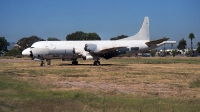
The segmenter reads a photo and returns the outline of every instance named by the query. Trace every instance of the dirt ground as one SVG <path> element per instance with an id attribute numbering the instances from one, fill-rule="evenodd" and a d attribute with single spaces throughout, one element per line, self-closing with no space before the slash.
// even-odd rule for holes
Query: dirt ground
<path id="1" fill-rule="evenodd" d="M 16 59 L 0 59 L 0 63 L 4 63 L 2 62 L 6 63 L 6 62 L 10 63 L 14 62 L 13 63 L 26 62 L 32 62 L 32 60 L 28 59 L 26 60 L 18 59 L 14 58 Z"/>

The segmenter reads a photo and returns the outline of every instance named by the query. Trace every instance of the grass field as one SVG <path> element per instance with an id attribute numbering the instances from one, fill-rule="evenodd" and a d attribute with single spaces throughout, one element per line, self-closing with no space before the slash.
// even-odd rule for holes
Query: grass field
<path id="1" fill-rule="evenodd" d="M 50 66 L 40 67 L 40 62 L 27 59 L 0 59 L 0 111 L 30 111 L 46 111 L 51 112 L 64 111 L 68 112 L 75 111 L 95 111 L 99 112 L 103 111 L 110 112 L 116 111 L 123 112 L 125 111 L 130 112 L 166 112 L 199 112 L 200 108 L 200 58 L 176 57 L 175 58 L 169 57 L 161 58 L 155 57 L 157 58 L 114 58 L 110 60 L 101 60 L 101 66 L 92 66 L 93 61 L 91 60 L 85 61 L 79 60 L 80 65 L 76 66 L 69 65 L 72 62 L 66 62 L 58 60 L 52 60 L 52 65 Z"/>

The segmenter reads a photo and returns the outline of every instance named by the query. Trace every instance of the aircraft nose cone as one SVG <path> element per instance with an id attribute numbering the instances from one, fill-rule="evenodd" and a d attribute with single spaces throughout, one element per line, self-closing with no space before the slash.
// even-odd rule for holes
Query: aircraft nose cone
<path id="1" fill-rule="evenodd" d="M 30 54 L 30 50 L 32 49 L 28 48 L 22 51 L 22 55 L 27 56 L 31 55 Z"/>

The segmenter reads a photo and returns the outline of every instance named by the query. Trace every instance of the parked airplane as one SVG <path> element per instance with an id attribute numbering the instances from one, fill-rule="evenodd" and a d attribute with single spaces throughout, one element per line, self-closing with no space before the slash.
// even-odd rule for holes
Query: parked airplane
<path id="1" fill-rule="evenodd" d="M 118 40 L 96 41 L 42 41 L 36 42 L 29 48 L 25 49 L 22 53 L 23 55 L 27 55 L 31 57 L 35 60 L 40 60 L 41 62 L 41 66 L 44 66 L 44 61 L 46 58 L 47 64 L 48 65 L 52 64 L 51 63 L 51 59 L 59 59 L 71 61 L 73 65 L 77 65 L 78 63 L 77 59 L 80 58 L 84 58 L 82 59 L 87 60 L 91 59 L 94 60 L 94 65 L 100 65 L 100 57 L 102 57 L 106 59 L 109 59 L 116 56 L 123 55 L 128 55 L 146 50 L 150 50 L 158 47 L 164 44 L 174 44 L 177 42 L 175 41 L 166 41 L 170 38 L 164 38 L 152 41 L 150 41 L 149 32 L 149 18 L 145 16 L 142 26 L 140 30 L 136 35 L 130 36 L 130 37 Z"/>

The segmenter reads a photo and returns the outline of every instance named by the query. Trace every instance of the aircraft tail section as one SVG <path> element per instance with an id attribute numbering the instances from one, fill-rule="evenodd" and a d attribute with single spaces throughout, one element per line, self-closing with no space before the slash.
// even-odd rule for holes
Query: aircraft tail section
<path id="1" fill-rule="evenodd" d="M 145 17 L 142 25 L 140 31 L 136 34 L 127 38 L 121 39 L 119 40 L 145 40 L 149 41 L 150 39 L 149 35 L 150 37 L 149 32 L 149 18 L 147 17 Z"/>

